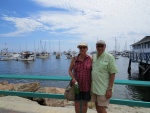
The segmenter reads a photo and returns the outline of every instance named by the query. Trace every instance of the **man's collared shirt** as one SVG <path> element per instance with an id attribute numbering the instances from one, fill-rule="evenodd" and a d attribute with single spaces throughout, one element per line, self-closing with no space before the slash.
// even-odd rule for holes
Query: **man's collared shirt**
<path id="1" fill-rule="evenodd" d="M 105 95 L 108 88 L 109 82 L 110 74 L 116 73 L 118 72 L 117 69 L 115 61 L 114 56 L 113 56 L 110 54 L 106 52 L 104 52 L 98 57 L 96 53 L 93 57 L 92 72 L 92 92 L 98 95 Z"/>

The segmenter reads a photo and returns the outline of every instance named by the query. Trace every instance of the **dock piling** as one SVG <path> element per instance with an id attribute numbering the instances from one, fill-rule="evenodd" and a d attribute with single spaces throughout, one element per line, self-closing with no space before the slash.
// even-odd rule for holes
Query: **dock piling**
<path id="1" fill-rule="evenodd" d="M 131 59 L 129 59 L 128 72 L 129 75 L 131 75 Z"/>

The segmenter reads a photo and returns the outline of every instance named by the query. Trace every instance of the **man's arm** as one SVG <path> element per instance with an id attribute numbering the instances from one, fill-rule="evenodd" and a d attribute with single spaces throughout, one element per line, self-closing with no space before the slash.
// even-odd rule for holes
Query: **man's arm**
<path id="1" fill-rule="evenodd" d="M 106 92 L 106 99 L 110 99 L 112 96 L 112 90 L 115 78 L 115 73 L 111 74 L 110 75 L 108 88 Z"/>
<path id="2" fill-rule="evenodd" d="M 115 73 L 111 74 L 110 75 L 109 81 L 108 90 L 112 90 L 112 88 L 114 83 L 115 77 Z"/>
<path id="3" fill-rule="evenodd" d="M 108 68 L 109 66 L 108 70 L 110 74 L 109 81 L 108 88 L 106 92 L 106 98 L 108 99 L 112 97 L 112 90 L 115 78 L 115 74 L 118 72 L 115 60 L 113 56 L 110 57 L 109 65 Z"/>

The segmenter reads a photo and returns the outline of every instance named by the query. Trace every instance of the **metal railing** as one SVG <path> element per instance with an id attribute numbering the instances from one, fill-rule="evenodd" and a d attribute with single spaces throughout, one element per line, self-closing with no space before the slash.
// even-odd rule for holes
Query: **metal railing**
<path id="1" fill-rule="evenodd" d="M 19 96 L 28 97 L 35 97 L 50 98 L 61 99 L 65 99 L 63 94 L 52 94 L 48 93 L 32 92 L 26 92 L 14 91 L 4 90 L 0 90 L 0 94 L 5 95 Z M 22 76 L 16 75 L 0 75 L 0 79 L 21 79 L 38 80 L 44 80 L 61 81 L 70 81 L 71 79 L 70 77 L 66 76 L 26 76 L 20 75 Z M 111 98 L 110 101 L 111 104 L 125 105 L 132 106 L 146 107 L 150 108 L 150 102 L 140 101 L 131 100 L 127 100 L 121 99 Z M 143 81 L 127 80 L 115 80 L 115 84 L 123 85 L 127 85 L 138 86 L 150 87 L 150 82 L 148 81 Z"/>

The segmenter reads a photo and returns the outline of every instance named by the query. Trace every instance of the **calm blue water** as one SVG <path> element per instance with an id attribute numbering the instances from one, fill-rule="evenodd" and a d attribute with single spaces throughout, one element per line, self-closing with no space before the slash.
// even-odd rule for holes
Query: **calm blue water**
<path id="1" fill-rule="evenodd" d="M 69 76 L 68 73 L 68 68 L 70 64 L 70 60 L 68 59 L 66 59 L 65 55 L 62 55 L 61 59 L 56 59 L 54 55 L 53 55 L 48 59 L 36 59 L 36 61 L 28 61 L 24 62 L 22 61 L 0 61 L 0 74 L 15 75 L 20 75 L 24 76 L 28 75 L 47 76 Z M 150 97 L 147 95 L 150 95 L 150 90 L 142 87 L 137 87 L 121 85 L 115 85 L 115 89 L 113 95 L 114 98 L 129 99 L 139 100 L 143 100 L 150 101 Z M 136 63 L 132 63 L 132 77 L 128 76 L 127 70 L 128 66 L 129 59 L 124 57 L 118 57 L 120 58 L 116 60 L 117 68 L 118 66 L 119 73 L 116 74 L 116 79 L 121 79 L 125 80 L 130 79 L 138 79 L 138 64 Z M 68 82 L 60 81 L 37 81 L 40 82 L 42 86 L 51 86 L 65 88 L 68 84 Z M 31 82 L 35 82 L 35 80 L 8 80 L 10 82 L 17 83 L 24 82 L 22 83 Z"/>

